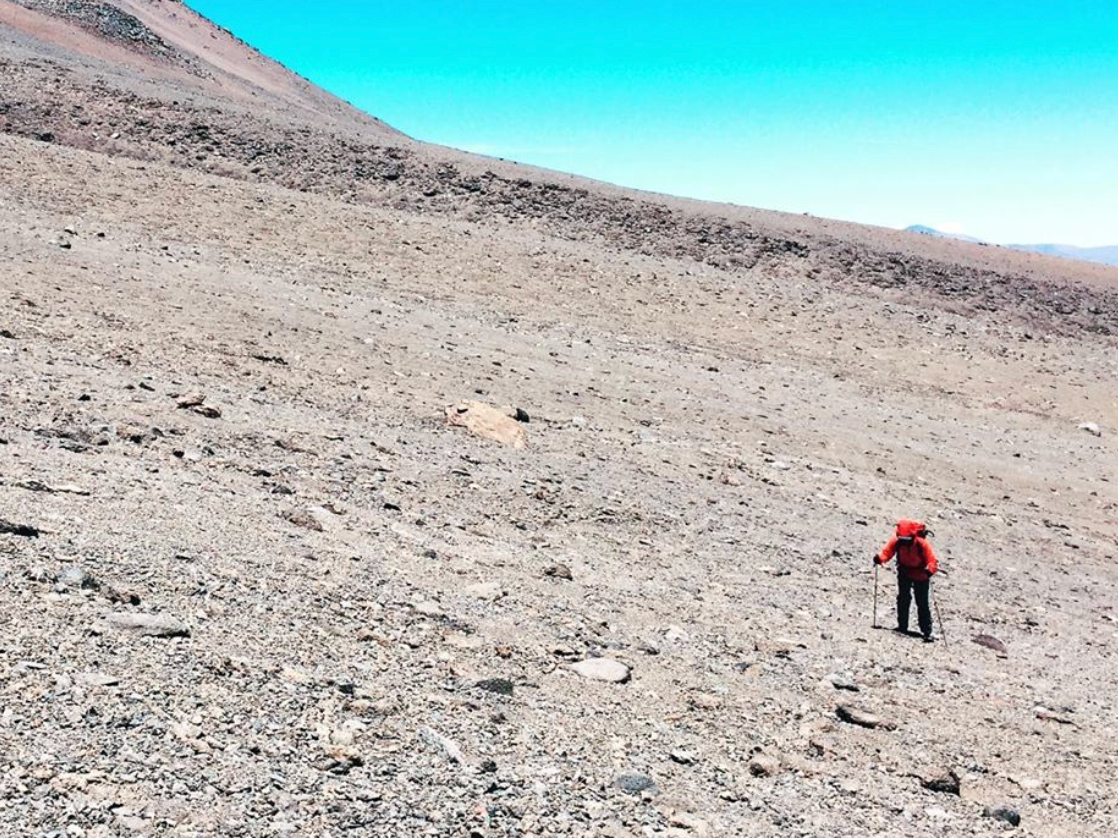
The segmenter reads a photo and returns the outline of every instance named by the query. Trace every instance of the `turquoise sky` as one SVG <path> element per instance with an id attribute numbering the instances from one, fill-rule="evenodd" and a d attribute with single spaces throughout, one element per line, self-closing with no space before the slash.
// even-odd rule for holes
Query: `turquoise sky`
<path id="1" fill-rule="evenodd" d="M 656 191 L 899 227 L 920 223 L 1004 242 L 1063 242 L 1084 245 L 1118 244 L 1118 0 L 923 0 L 802 0 L 553 2 L 400 0 L 188 0 L 193 7 L 312 80 L 414 137 Z"/>

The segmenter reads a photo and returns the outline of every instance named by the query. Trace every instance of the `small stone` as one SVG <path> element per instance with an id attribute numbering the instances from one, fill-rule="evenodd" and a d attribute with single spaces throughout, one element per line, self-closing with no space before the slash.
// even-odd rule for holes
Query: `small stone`
<path id="1" fill-rule="evenodd" d="M 508 697 L 513 697 L 514 685 L 511 680 L 504 678 L 491 678 L 479 681 L 474 685 L 479 689 L 494 693 Z"/>
<path id="2" fill-rule="evenodd" d="M 220 408 L 212 405 L 202 405 L 193 408 L 192 412 L 205 418 L 214 419 L 222 418 L 222 412 Z"/>
<path id="3" fill-rule="evenodd" d="M 669 825 L 679 830 L 684 830 L 702 838 L 709 834 L 709 826 L 706 821 L 690 813 L 677 811 L 670 814 L 668 818 Z"/>
<path id="4" fill-rule="evenodd" d="M 692 708 L 701 711 L 713 711 L 721 708 L 724 704 L 724 700 L 721 696 L 709 693 L 699 693 L 689 696 L 689 702 Z"/>
<path id="5" fill-rule="evenodd" d="M 1078 429 L 1086 432 L 1097 437 L 1101 437 L 1102 433 L 1100 426 L 1096 423 L 1092 422 L 1084 422 L 1079 425 Z"/>
<path id="6" fill-rule="evenodd" d="M 1002 821 L 1016 827 L 1020 825 L 1021 817 L 1017 810 L 1007 805 L 988 806 L 984 810 L 984 816 Z"/>
<path id="7" fill-rule="evenodd" d="M 651 656 L 656 656 L 660 654 L 660 647 L 655 641 L 643 638 L 638 640 L 637 640 L 634 646 L 637 650 Z"/>
<path id="8" fill-rule="evenodd" d="M 573 575 L 571 569 L 565 564 L 560 563 L 547 567 L 544 571 L 544 575 L 548 577 L 569 581 L 573 580 Z"/>
<path id="9" fill-rule="evenodd" d="M 1060 724 L 1071 726 L 1077 725 L 1071 718 L 1064 714 L 1042 706 L 1037 706 L 1034 710 L 1037 718 L 1043 721 L 1051 721 Z"/>
<path id="10" fill-rule="evenodd" d="M 465 651 L 479 651 L 486 645 L 484 640 L 475 634 L 468 634 L 459 632 L 456 632 L 445 635 L 444 641 L 448 646 Z"/>
<path id="11" fill-rule="evenodd" d="M 20 481 L 16 485 L 20 488 L 29 491 L 47 493 L 53 493 L 55 489 L 47 484 L 37 480 Z"/>
<path id="12" fill-rule="evenodd" d="M 415 604 L 414 608 L 416 612 L 424 616 L 433 617 L 440 617 L 444 615 L 443 607 L 437 601 L 431 600 L 425 600 Z"/>
<path id="13" fill-rule="evenodd" d="M 497 582 L 484 582 L 466 586 L 465 593 L 475 598 L 491 601 L 495 601 L 500 599 L 506 595 L 506 592 L 501 584 Z"/>
<path id="14" fill-rule="evenodd" d="M 351 696 L 355 695 L 357 690 L 357 685 L 352 681 L 344 677 L 332 679 L 333 685 L 344 695 Z"/>
<path id="15" fill-rule="evenodd" d="M 66 494 L 70 494 L 78 496 L 89 496 L 91 492 L 74 484 L 61 484 L 51 488 L 54 493 Z"/>
<path id="16" fill-rule="evenodd" d="M 117 686 L 120 682 L 117 677 L 97 672 L 92 672 L 77 676 L 76 681 L 86 686 L 103 687 Z"/>
<path id="17" fill-rule="evenodd" d="M 849 705 L 839 705 L 836 709 L 836 715 L 841 721 L 858 726 L 873 729 L 893 730 L 897 727 L 895 723 L 863 710 Z"/>
<path id="18" fill-rule="evenodd" d="M 58 580 L 58 576 L 53 571 L 41 566 L 36 566 L 25 569 L 24 574 L 27 579 L 34 582 L 45 583 L 54 583 Z"/>
<path id="19" fill-rule="evenodd" d="M 425 726 L 418 731 L 418 736 L 421 741 L 453 763 L 460 764 L 464 762 L 464 755 L 459 746 L 452 740 Z"/>
<path id="20" fill-rule="evenodd" d="M 669 757 L 672 761 L 685 766 L 690 766 L 696 763 L 696 757 L 692 752 L 681 749 L 677 749 L 670 752 Z"/>
<path id="21" fill-rule="evenodd" d="M 168 615 L 162 614 L 150 614 L 118 612 L 111 614 L 103 620 L 103 625 L 109 628 L 142 636 L 165 638 L 190 637 L 190 630 L 188 626 L 180 621 Z"/>
<path id="22" fill-rule="evenodd" d="M 755 755 L 750 761 L 748 766 L 750 774 L 756 777 L 771 777 L 780 773 L 782 769 L 781 761 L 773 755 L 762 752 Z"/>
<path id="23" fill-rule="evenodd" d="M 833 673 L 827 676 L 827 679 L 834 688 L 841 691 L 860 692 L 859 688 L 849 676 Z"/>
<path id="24" fill-rule="evenodd" d="M 316 763 L 316 767 L 322 770 L 338 776 L 346 776 L 353 768 L 362 766 L 364 762 L 363 757 L 353 746 L 331 744 L 326 746 L 323 757 Z"/>
<path id="25" fill-rule="evenodd" d="M 317 532 L 322 532 L 324 528 L 320 520 L 308 509 L 296 509 L 283 512 L 282 517 L 290 523 L 307 530 Z"/>
<path id="26" fill-rule="evenodd" d="M 179 398 L 176 404 L 179 409 L 191 409 L 201 406 L 205 401 L 206 397 L 204 393 L 197 392 L 193 392 L 184 395 Z"/>
<path id="27" fill-rule="evenodd" d="M 1001 656 L 1007 656 L 1007 648 L 1005 644 L 997 638 L 987 634 L 980 634 L 972 637 L 972 642 L 989 649 Z"/>
<path id="28" fill-rule="evenodd" d="M 672 643 L 688 641 L 690 638 L 688 633 L 682 628 L 676 625 L 669 625 L 663 634 L 665 641 Z"/>
<path id="29" fill-rule="evenodd" d="M 953 769 L 941 769 L 931 772 L 920 779 L 923 788 L 936 793 L 952 794 L 958 796 L 961 792 L 961 784 L 959 776 Z"/>
<path id="30" fill-rule="evenodd" d="M 58 578 L 58 584 L 63 587 L 81 590 L 95 590 L 99 588 L 99 583 L 94 577 L 82 568 L 72 565 L 63 569 Z"/>
<path id="31" fill-rule="evenodd" d="M 572 670 L 583 677 L 594 680 L 612 683 L 625 683 L 630 679 L 631 673 L 630 667 L 618 661 L 607 658 L 591 658 L 569 665 Z"/>
<path id="32" fill-rule="evenodd" d="M 312 684 L 314 680 L 313 676 L 309 673 L 302 669 L 294 667 L 284 667 L 280 673 L 280 678 L 288 683 L 300 685 L 305 685 Z"/>
<path id="33" fill-rule="evenodd" d="M 141 602 L 141 597 L 137 592 L 130 590 L 110 585 L 104 587 L 102 590 L 103 595 L 111 602 L 115 604 L 126 605 L 139 605 Z"/>
<path id="34" fill-rule="evenodd" d="M 656 784 L 649 776 L 637 773 L 626 773 L 618 776 L 614 782 L 615 787 L 626 793 L 635 795 L 647 792 L 656 792 Z"/>

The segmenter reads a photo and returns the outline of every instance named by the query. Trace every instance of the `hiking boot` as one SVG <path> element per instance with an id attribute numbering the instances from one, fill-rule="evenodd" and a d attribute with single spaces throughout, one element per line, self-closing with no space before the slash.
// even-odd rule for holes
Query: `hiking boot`
<path id="1" fill-rule="evenodd" d="M 923 636 L 923 643 L 935 643 L 935 638 L 930 634 Z"/>

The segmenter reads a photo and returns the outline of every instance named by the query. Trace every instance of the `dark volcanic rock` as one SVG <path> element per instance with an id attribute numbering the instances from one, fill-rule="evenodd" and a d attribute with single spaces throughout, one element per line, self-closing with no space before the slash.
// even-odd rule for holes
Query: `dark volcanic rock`
<path id="1" fill-rule="evenodd" d="M 961 782 L 957 773 L 949 768 L 930 773 L 921 778 L 921 784 L 927 790 L 940 793 L 959 795 L 961 790 Z"/>
<path id="2" fill-rule="evenodd" d="M 29 538 L 38 538 L 41 532 L 36 528 L 32 526 L 24 524 L 18 524 L 4 519 L 0 519 L 0 534 L 6 534 Z"/>
<path id="3" fill-rule="evenodd" d="M 656 789 L 656 785 L 652 778 L 646 775 L 638 773 L 626 773 L 618 776 L 614 782 L 615 787 L 626 793 L 636 795 L 647 791 L 654 792 Z"/>
<path id="4" fill-rule="evenodd" d="M 479 681 L 474 685 L 479 689 L 498 694 L 503 696 L 512 697 L 514 690 L 514 685 L 511 680 L 503 678 L 492 678 Z"/>
<path id="5" fill-rule="evenodd" d="M 1020 825 L 1021 821 L 1020 813 L 1016 809 L 1006 805 L 988 806 L 984 811 L 984 815 L 990 818 L 1002 821 L 1016 827 Z"/>

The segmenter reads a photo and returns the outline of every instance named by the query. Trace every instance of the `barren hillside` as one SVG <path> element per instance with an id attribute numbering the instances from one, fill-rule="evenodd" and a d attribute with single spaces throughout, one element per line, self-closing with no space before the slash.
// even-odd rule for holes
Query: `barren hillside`
<path id="1" fill-rule="evenodd" d="M 174 2 L 0 1 L 0 812 L 1 835 L 724 836 L 1107 836 L 1115 834 L 1118 503 L 1117 271 L 825 220 L 663 198 L 416 143 L 300 81 Z M 873 553 L 906 515 L 928 519 L 947 575 L 934 588 L 948 642 L 932 646 L 872 628 Z M 892 573 L 881 572 L 878 621 L 891 625 Z M 515 447 L 470 432 L 473 417 L 489 418 Z"/>

